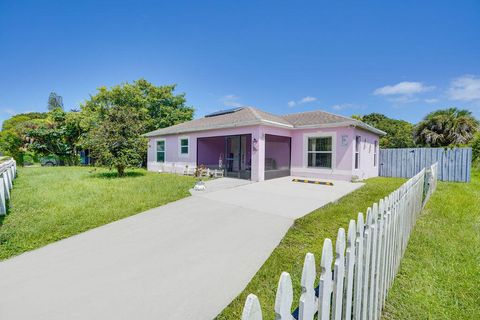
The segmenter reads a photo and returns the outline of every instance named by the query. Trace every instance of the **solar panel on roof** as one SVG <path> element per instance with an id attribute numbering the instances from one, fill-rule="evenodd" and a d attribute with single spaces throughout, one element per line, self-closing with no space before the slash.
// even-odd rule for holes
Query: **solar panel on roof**
<path id="1" fill-rule="evenodd" d="M 236 107 L 238 108 L 234 108 L 223 110 L 218 111 L 205 115 L 205 117 L 212 117 L 227 114 L 233 113 L 241 110 L 242 109 L 244 108 L 240 107 Z"/>

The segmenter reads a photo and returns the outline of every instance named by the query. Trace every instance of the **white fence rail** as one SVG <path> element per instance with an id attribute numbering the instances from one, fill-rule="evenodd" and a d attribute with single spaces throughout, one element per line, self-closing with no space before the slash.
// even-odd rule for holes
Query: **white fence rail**
<path id="1" fill-rule="evenodd" d="M 314 285 L 316 277 L 316 266 L 314 254 L 306 253 L 301 280 L 302 292 L 299 301 L 299 308 L 292 314 L 293 292 L 291 277 L 286 271 L 281 274 L 276 295 L 274 311 L 276 320 L 313 320 L 316 314 L 318 320 L 337 319 L 379 319 L 390 287 L 398 270 L 412 230 L 424 204 L 435 189 L 438 174 L 437 163 L 425 168 L 388 196 L 368 208 L 365 221 L 362 213 L 357 214 L 359 219 L 350 221 L 347 234 L 343 228 L 339 228 L 334 251 L 331 239 L 325 239 L 320 263 L 320 277 L 317 295 Z M 261 305 L 256 295 L 250 294 L 247 298 L 242 315 L 242 320 L 262 320 Z"/>
<path id="2" fill-rule="evenodd" d="M 7 207 L 6 200 L 10 199 L 10 191 L 13 186 L 13 180 L 16 176 L 16 162 L 13 160 L 7 160 L 7 161 L 0 163 L 0 215 L 5 215 L 7 212 Z"/>

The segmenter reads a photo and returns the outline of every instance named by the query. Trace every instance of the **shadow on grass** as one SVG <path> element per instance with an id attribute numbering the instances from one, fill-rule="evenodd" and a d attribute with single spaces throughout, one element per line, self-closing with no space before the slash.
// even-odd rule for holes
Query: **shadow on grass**
<path id="1" fill-rule="evenodd" d="M 106 172 L 96 173 L 92 173 L 90 177 L 92 178 L 111 179 L 120 179 L 134 177 L 138 177 L 143 176 L 146 174 L 144 172 L 132 171 L 128 171 L 130 172 L 125 172 L 124 176 L 120 176 L 115 172 Z"/>

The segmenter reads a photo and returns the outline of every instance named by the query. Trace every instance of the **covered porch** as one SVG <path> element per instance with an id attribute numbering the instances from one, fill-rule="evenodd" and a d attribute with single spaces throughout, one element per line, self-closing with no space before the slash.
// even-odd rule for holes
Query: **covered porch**
<path id="1" fill-rule="evenodd" d="M 252 134 L 240 134 L 234 135 L 207 137 L 201 137 L 197 138 L 197 156 L 196 163 L 197 167 L 203 167 L 215 170 L 223 170 L 225 177 L 244 179 L 250 180 L 252 175 Z"/>

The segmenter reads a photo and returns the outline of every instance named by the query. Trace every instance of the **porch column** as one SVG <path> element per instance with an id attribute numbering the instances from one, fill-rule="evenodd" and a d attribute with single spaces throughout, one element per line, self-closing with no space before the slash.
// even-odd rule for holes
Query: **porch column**
<path id="1" fill-rule="evenodd" d="M 261 129 L 261 127 L 257 127 L 252 134 L 252 181 L 263 181 L 264 179 L 265 152 L 265 135 Z"/>

